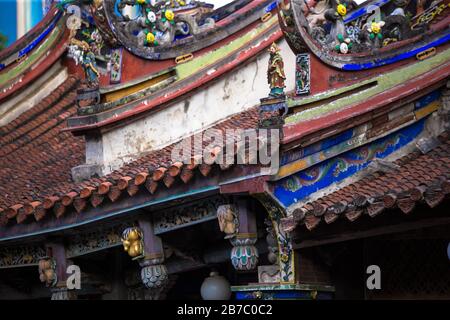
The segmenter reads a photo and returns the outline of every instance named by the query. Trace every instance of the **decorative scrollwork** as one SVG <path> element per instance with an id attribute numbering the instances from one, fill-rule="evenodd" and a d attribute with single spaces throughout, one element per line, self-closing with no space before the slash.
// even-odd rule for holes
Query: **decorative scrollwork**
<path id="1" fill-rule="evenodd" d="M 88 231 L 84 233 L 79 234 L 71 238 L 67 246 L 66 251 L 67 249 L 66 255 L 70 258 L 109 248 L 114 247 L 121 245 L 121 234 L 124 229 L 128 227 L 132 223 L 128 224 L 124 223 L 110 227 L 98 228 L 94 231 Z"/>
<path id="2" fill-rule="evenodd" d="M 256 197 L 266 209 L 268 213 L 270 221 L 272 222 L 273 230 L 271 230 L 276 237 L 278 248 L 278 260 L 280 272 L 281 283 L 295 283 L 295 278 L 294 251 L 292 247 L 292 241 L 291 236 L 280 228 L 281 219 L 285 216 L 285 212 L 266 195 L 256 195 Z"/>
<path id="3" fill-rule="evenodd" d="M 155 213 L 153 220 L 154 230 L 155 228 L 155 234 L 159 234 L 183 227 L 184 227 L 214 219 L 216 217 L 216 213 L 220 205 L 225 204 L 227 200 L 222 197 L 215 197 L 204 201 L 193 204 L 178 207 L 178 208 Z"/>
<path id="4" fill-rule="evenodd" d="M 44 258 L 46 256 L 46 252 L 44 246 L 36 246 L 28 245 L 30 246 L 9 247 L 5 247 L 0 249 L 0 268 L 16 267 L 21 266 L 25 266 L 38 265 L 40 259 Z"/>

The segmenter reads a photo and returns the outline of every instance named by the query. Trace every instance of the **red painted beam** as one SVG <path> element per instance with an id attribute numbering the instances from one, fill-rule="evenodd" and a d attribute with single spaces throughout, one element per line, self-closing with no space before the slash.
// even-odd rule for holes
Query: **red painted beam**
<path id="1" fill-rule="evenodd" d="M 26 86 L 49 69 L 64 53 L 66 50 L 67 45 L 70 31 L 66 30 L 62 37 L 58 42 L 57 46 L 53 48 L 47 52 L 44 58 L 39 60 L 28 69 L 20 82 L 16 83 L 9 89 L 4 92 L 0 92 L 0 101 L 1 101 L 15 92 Z"/>
<path id="2" fill-rule="evenodd" d="M 63 130 L 76 132 L 95 129 L 118 122 L 122 120 L 142 113 L 150 110 L 162 104 L 167 103 L 178 97 L 188 93 L 193 90 L 204 85 L 235 68 L 249 59 L 255 56 L 273 43 L 282 37 L 282 30 L 278 30 L 265 39 L 258 45 L 253 46 L 247 50 L 241 51 L 236 59 L 231 62 L 221 66 L 222 67 L 217 68 L 215 72 L 209 74 L 205 72 L 203 76 L 195 81 L 184 87 L 167 95 L 162 96 L 155 99 L 146 104 L 142 103 L 137 106 L 133 109 L 123 113 L 115 117 L 104 120 L 94 124 L 68 128 Z"/>
<path id="3" fill-rule="evenodd" d="M 316 119 L 305 121 L 301 121 L 292 125 L 288 125 L 283 128 L 284 137 L 281 143 L 287 144 L 313 133 L 336 125 L 351 118 L 359 116 L 375 110 L 393 102 L 397 101 L 438 82 L 446 78 L 450 72 L 450 61 L 443 65 L 415 79 L 397 86 L 390 90 L 386 91 L 357 104 L 352 105 L 342 110 L 330 113 Z"/>

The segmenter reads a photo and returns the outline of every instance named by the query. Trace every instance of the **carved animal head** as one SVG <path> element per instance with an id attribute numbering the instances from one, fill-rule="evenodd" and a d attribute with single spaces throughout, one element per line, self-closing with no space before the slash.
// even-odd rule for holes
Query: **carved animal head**
<path id="1" fill-rule="evenodd" d="M 232 205 L 223 205 L 218 207 L 217 214 L 219 225 L 221 231 L 228 234 L 232 234 L 236 232 L 237 222 L 237 213 L 236 208 Z"/>
<path id="2" fill-rule="evenodd" d="M 56 285 L 57 281 L 56 266 L 56 262 L 54 259 L 50 258 L 44 258 L 39 261 L 38 268 L 40 281 L 46 285 L 48 287 L 52 287 Z"/>

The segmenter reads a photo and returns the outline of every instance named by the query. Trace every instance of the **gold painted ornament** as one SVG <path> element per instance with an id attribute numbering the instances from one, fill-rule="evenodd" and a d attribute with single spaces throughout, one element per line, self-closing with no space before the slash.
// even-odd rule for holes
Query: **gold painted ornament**
<path id="1" fill-rule="evenodd" d="M 143 235 L 142 231 L 136 227 L 131 227 L 124 230 L 121 238 L 123 246 L 125 252 L 127 252 L 130 257 L 134 258 L 138 258 L 144 255 Z"/>

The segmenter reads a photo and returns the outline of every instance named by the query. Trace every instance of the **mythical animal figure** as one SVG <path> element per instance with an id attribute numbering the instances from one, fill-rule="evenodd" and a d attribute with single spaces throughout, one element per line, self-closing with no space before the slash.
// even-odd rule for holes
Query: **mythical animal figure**
<path id="1" fill-rule="evenodd" d="M 219 223 L 220 230 L 226 234 L 225 239 L 229 239 L 234 237 L 238 232 L 238 221 L 237 212 L 235 206 L 231 205 L 220 205 L 217 210 L 217 215 Z"/>
<path id="2" fill-rule="evenodd" d="M 283 59 L 280 53 L 280 49 L 274 42 L 269 49 L 270 56 L 267 75 L 271 91 L 270 92 L 270 96 L 275 97 L 279 97 L 284 95 L 285 82 L 286 78 L 284 70 L 284 64 Z"/>
<path id="3" fill-rule="evenodd" d="M 52 287 L 56 285 L 57 281 L 56 266 L 56 262 L 54 259 L 50 258 L 44 258 L 39 261 L 38 265 L 39 277 L 40 281 L 46 285 L 48 287 Z"/>

